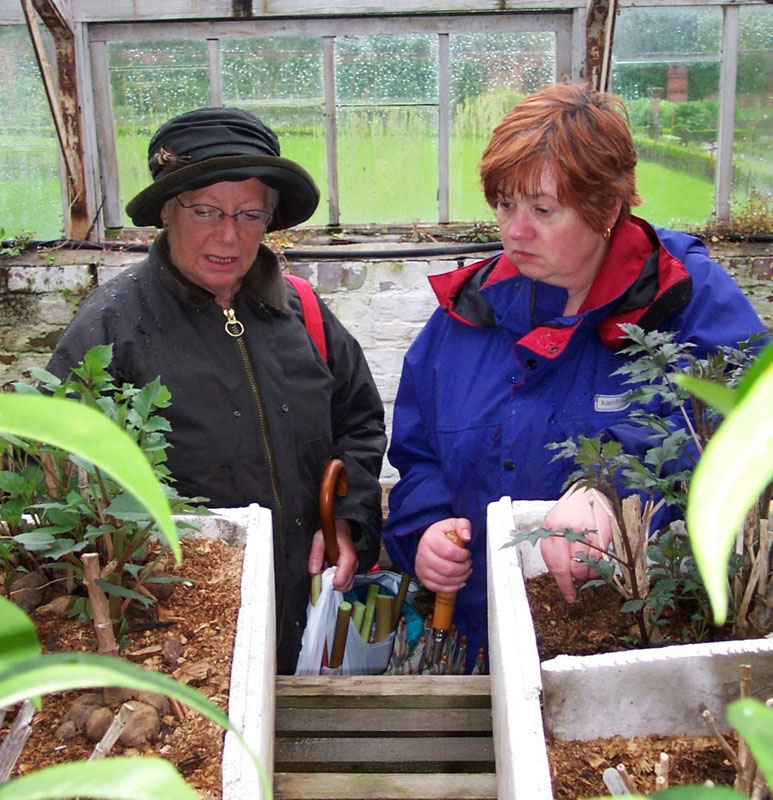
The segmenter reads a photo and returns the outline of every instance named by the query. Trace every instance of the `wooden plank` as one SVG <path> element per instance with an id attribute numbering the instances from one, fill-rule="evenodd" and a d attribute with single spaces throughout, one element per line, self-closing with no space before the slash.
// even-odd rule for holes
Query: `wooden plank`
<path id="1" fill-rule="evenodd" d="M 103 0 L 72 0 L 73 19 L 84 22 L 134 20 L 139 21 L 212 18 L 233 19 L 246 19 L 287 15 L 320 15 L 320 3 L 312 0 L 253 0 L 251 14 L 247 17 L 234 11 L 233 0 L 200 0 L 194 3 L 189 0 L 167 0 L 162 5 L 155 0 L 112 0 L 108 3 Z M 491 12 L 538 8 L 563 9 L 582 6 L 587 0 L 508 0 L 505 8 L 499 0 L 423 0 L 394 0 L 386 9 L 382 0 L 340 0 L 324 4 L 324 15 L 329 16 L 343 14 L 381 14 L 385 11 L 395 14 L 411 14 L 432 12 Z M 708 0 L 708 2 L 728 2 L 733 0 Z"/>
<path id="2" fill-rule="evenodd" d="M 493 771 L 495 758 L 492 737 L 462 737 L 440 738 L 389 737 L 383 736 L 378 738 L 344 737 L 315 738 L 311 737 L 277 738 L 275 742 L 275 771 L 302 772 L 310 770 L 344 772 L 354 771 L 401 772 L 460 772 Z"/>
<path id="3" fill-rule="evenodd" d="M 279 676 L 276 682 L 277 703 L 284 706 L 301 705 L 304 699 L 318 701 L 320 705 L 347 705 L 361 707 L 370 700 L 402 707 L 452 707 L 485 706 L 490 703 L 490 676 Z"/>
<path id="4" fill-rule="evenodd" d="M 487 708 L 452 709 L 389 709 L 389 713 L 374 714 L 373 709 L 327 709 L 305 708 L 278 708 L 276 716 L 276 735 L 281 736 L 304 733 L 313 733 L 319 736 L 331 735 L 342 732 L 360 732 L 361 736 L 378 735 L 385 732 L 404 732 L 411 735 L 444 736 L 455 734 L 492 733 L 491 711 Z"/>
<path id="5" fill-rule="evenodd" d="M 555 13 L 513 14 L 490 13 L 402 16 L 322 17 L 318 18 L 302 17 L 289 19 L 257 18 L 249 19 L 170 20 L 161 25 L 152 22 L 127 21 L 105 24 L 92 22 L 89 27 L 92 40 L 117 41 L 136 41 L 166 39 L 202 39 L 222 37 L 235 38 L 254 38 L 266 36 L 332 36 L 423 33 L 521 33 L 554 31 L 564 20 L 571 25 L 571 15 L 564 10 Z"/>
<path id="6" fill-rule="evenodd" d="M 345 775 L 310 773 L 276 773 L 274 784 L 276 800 L 372 800 L 403 800 L 407 797 L 416 800 L 496 800 L 496 782 L 494 774 L 456 774 L 452 775 L 351 773 Z"/>

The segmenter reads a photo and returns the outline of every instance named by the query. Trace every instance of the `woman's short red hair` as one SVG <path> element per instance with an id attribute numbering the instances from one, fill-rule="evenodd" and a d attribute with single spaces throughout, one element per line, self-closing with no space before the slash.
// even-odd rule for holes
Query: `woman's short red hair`
<path id="1" fill-rule="evenodd" d="M 481 181 L 487 202 L 494 208 L 499 194 L 539 194 L 542 175 L 551 169 L 556 179 L 558 201 L 563 205 L 571 207 L 590 228 L 601 233 L 615 222 L 614 213 L 617 203 L 621 204 L 620 219 L 628 218 L 631 208 L 641 202 L 635 187 L 635 167 L 637 159 L 630 132 L 628 115 L 623 101 L 613 94 L 601 92 L 577 84 L 554 84 L 526 97 L 508 112 L 494 130 L 479 165 Z"/>

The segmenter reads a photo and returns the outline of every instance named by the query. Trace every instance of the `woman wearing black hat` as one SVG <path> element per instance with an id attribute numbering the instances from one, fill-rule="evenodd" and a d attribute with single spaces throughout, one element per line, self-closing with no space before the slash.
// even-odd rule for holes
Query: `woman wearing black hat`
<path id="1" fill-rule="evenodd" d="M 89 296 L 61 337 L 47 368 L 61 378 L 96 344 L 113 344 L 111 371 L 118 380 L 142 386 L 159 376 L 171 393 L 168 463 L 180 495 L 207 497 L 212 508 L 241 507 L 255 502 L 272 510 L 277 607 L 277 666 L 280 673 L 293 673 L 299 651 L 309 589 L 309 570 L 318 571 L 322 561 L 322 540 L 319 532 L 318 493 L 324 466 L 332 456 L 344 460 L 350 491 L 336 501 L 335 512 L 340 554 L 334 586 L 346 592 L 351 586 L 356 569 L 369 568 L 378 557 L 381 521 L 379 475 L 386 442 L 383 407 L 360 346 L 323 304 L 319 304 L 324 332 L 323 353 L 306 330 L 299 296 L 283 277 L 276 256 L 262 242 L 265 233 L 301 223 L 314 213 L 320 194 L 311 176 L 298 164 L 281 156 L 277 136 L 255 116 L 235 108 L 217 107 L 186 112 L 160 127 L 149 144 L 149 165 L 154 181 L 126 206 L 135 225 L 163 227 L 144 262 L 121 273 Z"/>

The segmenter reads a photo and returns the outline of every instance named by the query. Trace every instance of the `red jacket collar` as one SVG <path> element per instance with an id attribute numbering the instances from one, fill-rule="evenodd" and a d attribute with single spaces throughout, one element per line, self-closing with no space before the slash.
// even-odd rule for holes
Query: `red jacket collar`
<path id="1" fill-rule="evenodd" d="M 619 327 L 620 323 L 634 323 L 651 330 L 669 313 L 684 304 L 690 295 L 691 281 L 684 265 L 663 247 L 651 226 L 640 218 L 632 217 L 626 221 L 618 224 L 613 231 L 609 251 L 579 312 L 580 316 L 613 303 L 611 313 L 600 322 L 598 328 L 602 341 L 610 348 L 617 349 L 624 344 L 624 335 Z M 477 324 L 454 311 L 454 300 L 461 288 L 481 270 L 488 269 L 481 288 L 521 274 L 517 266 L 512 263 L 504 253 L 449 272 L 428 277 L 441 308 L 456 319 L 470 325 Z M 580 320 L 573 325 L 561 328 L 539 327 L 525 336 L 519 343 L 546 357 L 557 357 L 564 349 Z"/>

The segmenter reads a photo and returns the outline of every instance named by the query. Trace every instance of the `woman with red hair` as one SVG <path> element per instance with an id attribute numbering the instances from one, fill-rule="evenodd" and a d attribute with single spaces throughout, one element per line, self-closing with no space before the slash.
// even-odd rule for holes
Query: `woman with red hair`
<path id="1" fill-rule="evenodd" d="M 589 530 L 594 543 L 607 547 L 611 534 L 603 495 L 593 504 L 589 490 L 565 488 L 572 465 L 565 459 L 555 460 L 546 445 L 582 435 L 620 441 L 627 452 L 642 454 L 648 446 L 644 429 L 628 421 L 631 390 L 615 372 L 624 362 L 622 322 L 674 333 L 678 342 L 690 342 L 697 359 L 766 331 L 764 325 L 728 274 L 711 260 L 703 243 L 691 235 L 657 228 L 630 213 L 639 202 L 634 172 L 637 159 L 623 103 L 615 96 L 578 85 L 552 85 L 520 101 L 497 125 L 479 163 L 482 187 L 499 226 L 504 251 L 485 260 L 430 279 L 440 305 L 406 354 L 396 401 L 389 459 L 402 475 L 390 495 L 390 513 L 383 535 L 389 554 L 398 568 L 411 572 L 431 591 L 458 592 L 454 619 L 471 652 L 486 644 L 486 506 L 498 498 L 557 500 L 543 522 L 547 529 Z M 578 554 L 588 553 L 588 543 L 556 536 L 542 541 L 542 554 L 566 601 L 572 602 L 589 569 Z M 446 533 L 455 532 L 467 545 L 463 549 L 451 542 Z M 669 409 L 652 407 L 646 410 L 669 417 Z"/>

